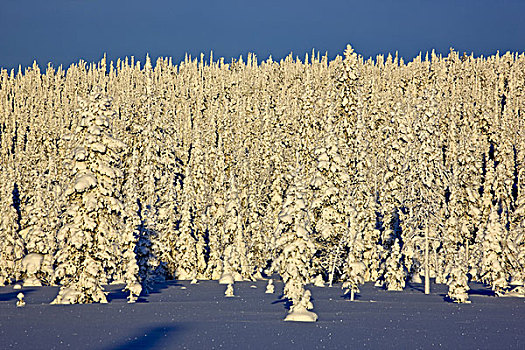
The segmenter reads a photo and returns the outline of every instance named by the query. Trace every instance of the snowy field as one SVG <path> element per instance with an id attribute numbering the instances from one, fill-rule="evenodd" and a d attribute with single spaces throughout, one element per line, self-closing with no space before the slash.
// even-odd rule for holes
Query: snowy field
<path id="1" fill-rule="evenodd" d="M 470 304 L 455 304 L 442 301 L 447 291 L 445 285 L 433 285 L 432 295 L 423 295 L 423 285 L 409 285 L 403 292 L 387 292 L 368 283 L 362 286 L 358 299 L 354 303 L 343 297 L 339 286 L 321 288 L 308 285 L 319 320 L 315 323 L 283 322 L 286 312 L 284 301 L 279 298 L 283 286 L 281 281 L 276 281 L 276 294 L 265 294 L 265 281 L 234 283 L 235 298 L 224 297 L 225 286 L 213 281 L 202 281 L 193 286 L 187 281 L 172 281 L 157 286 L 155 291 L 134 304 L 127 304 L 125 294 L 116 286 L 109 286 L 108 304 L 64 305 L 49 305 L 59 290 L 55 287 L 38 287 L 22 288 L 27 306 L 19 308 L 15 306 L 19 290 L 13 290 L 12 286 L 0 287 L 0 335 L 2 349 L 185 349 L 232 349 L 321 348 L 332 349 L 346 348 L 359 349 L 394 348 L 398 349 L 437 348 L 460 349 L 525 349 L 525 298 L 493 298 L 489 289 L 479 284 L 471 283 Z"/>

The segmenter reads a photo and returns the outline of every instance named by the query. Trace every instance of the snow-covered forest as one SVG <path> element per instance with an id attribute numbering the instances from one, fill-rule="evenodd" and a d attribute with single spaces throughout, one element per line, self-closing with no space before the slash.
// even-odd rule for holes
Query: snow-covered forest
<path id="1" fill-rule="evenodd" d="M 307 314 L 312 306 L 306 284 L 340 284 L 353 296 L 366 281 L 389 290 L 402 290 L 407 282 L 430 278 L 449 285 L 448 298 L 456 302 L 468 302 L 468 281 L 486 282 L 499 296 L 523 293 L 525 266 L 525 55 L 509 53 L 487 57 L 466 56 L 451 50 L 446 58 L 432 53 L 407 62 L 391 56 L 365 60 L 348 46 L 343 55 L 331 60 L 315 52 L 303 58 L 258 62 L 254 55 L 227 62 L 203 56 L 174 64 L 170 58 L 141 62 L 129 59 L 91 64 L 82 61 L 65 69 L 48 66 L 44 73 L 36 64 L 24 71 L 0 71 L 0 284 L 49 285 L 62 286 L 54 303 L 106 302 L 104 284 L 125 283 L 130 303 L 164 279 L 217 280 L 233 286 L 236 281 L 257 279 L 278 274 L 284 280 L 284 295 L 291 300 L 291 308 Z"/>

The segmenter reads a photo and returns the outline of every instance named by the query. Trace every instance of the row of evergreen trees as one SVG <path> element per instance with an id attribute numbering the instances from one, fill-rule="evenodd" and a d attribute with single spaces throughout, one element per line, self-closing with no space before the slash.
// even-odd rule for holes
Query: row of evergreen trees
<path id="1" fill-rule="evenodd" d="M 83 60 L 65 70 L 48 66 L 44 74 L 36 64 L 24 71 L 0 71 L 0 285 L 35 277 L 42 283 L 63 286 L 55 303 L 105 302 L 104 283 L 125 282 L 132 302 L 143 289 L 165 279 L 254 279 L 277 272 L 286 283 L 284 292 L 296 306 L 310 304 L 303 287 L 312 281 L 341 282 L 353 294 L 364 281 L 373 281 L 389 290 L 403 290 L 407 281 L 418 281 L 422 275 L 450 285 L 449 296 L 453 301 L 467 301 L 468 279 L 489 283 L 497 294 L 505 294 L 525 279 L 525 137 L 522 124 L 525 107 L 525 55 L 509 54 L 475 58 L 452 51 L 446 56 L 417 57 L 407 64 L 396 55 L 365 60 L 348 46 L 343 56 L 330 61 L 315 52 L 301 60 L 290 56 L 278 63 L 270 59 L 260 63 L 254 55 L 229 62 L 187 58 L 178 65 L 159 57 L 154 68 L 148 56 L 143 67 L 134 58 L 88 65 Z"/>

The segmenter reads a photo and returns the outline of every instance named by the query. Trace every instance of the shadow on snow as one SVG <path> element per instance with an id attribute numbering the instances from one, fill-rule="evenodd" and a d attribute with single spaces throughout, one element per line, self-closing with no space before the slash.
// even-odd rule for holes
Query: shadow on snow
<path id="1" fill-rule="evenodd" d="M 35 289 L 33 288 L 29 289 L 25 288 L 20 290 L 13 290 L 12 292 L 2 293 L 0 295 L 0 302 L 14 301 L 17 300 L 17 295 L 21 292 L 23 293 L 25 297 L 35 291 Z"/>
<path id="2" fill-rule="evenodd" d="M 181 330 L 179 326 L 168 325 L 170 326 L 160 326 L 142 329 L 129 336 L 118 345 L 105 347 L 104 350 L 117 350 L 140 349 L 142 350 L 155 349 L 162 346 L 169 348 L 175 348 L 177 345 L 173 338 L 174 333 Z"/>

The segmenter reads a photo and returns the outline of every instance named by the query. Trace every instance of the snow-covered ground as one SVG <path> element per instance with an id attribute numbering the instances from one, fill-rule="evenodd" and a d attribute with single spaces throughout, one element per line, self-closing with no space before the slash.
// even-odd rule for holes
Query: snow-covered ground
<path id="1" fill-rule="evenodd" d="M 234 297 L 224 297 L 225 286 L 213 281 L 202 281 L 195 285 L 185 281 L 172 281 L 158 286 L 155 291 L 134 304 L 128 304 L 124 293 L 116 286 L 111 286 L 107 304 L 69 305 L 49 305 L 59 290 L 54 287 L 25 287 L 17 291 L 10 286 L 0 288 L 0 349 L 172 349 L 186 348 L 190 349 L 237 348 L 243 349 L 340 348 L 364 349 L 391 348 L 401 349 L 436 348 L 463 349 L 525 349 L 525 298 L 492 298 L 490 290 L 481 285 L 471 283 L 470 304 L 445 303 L 446 285 L 433 285 L 432 295 L 423 295 L 423 285 L 411 285 L 401 292 L 388 292 L 368 284 L 363 285 L 356 301 L 352 302 L 343 296 L 339 286 L 321 288 L 307 285 L 312 292 L 312 298 L 319 320 L 313 323 L 283 322 L 286 312 L 284 301 L 279 299 L 283 286 L 281 281 L 275 281 L 276 294 L 265 294 L 266 281 L 234 283 Z M 17 293 L 24 292 L 26 307 L 16 307 Z"/>

